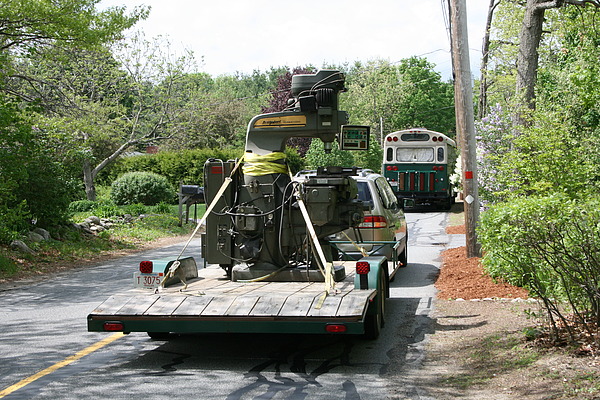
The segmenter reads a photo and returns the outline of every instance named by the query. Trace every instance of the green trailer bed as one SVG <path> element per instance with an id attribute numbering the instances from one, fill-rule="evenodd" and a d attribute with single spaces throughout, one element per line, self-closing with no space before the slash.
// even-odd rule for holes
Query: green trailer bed
<path id="1" fill-rule="evenodd" d="M 382 307 L 375 310 L 369 305 L 377 298 L 379 278 L 371 279 L 371 288 L 356 288 L 354 266 L 353 262 L 346 264 L 346 277 L 335 285 L 335 292 L 324 297 L 324 282 L 235 282 L 227 279 L 221 268 L 213 264 L 198 270 L 198 278 L 189 281 L 186 290 L 181 283 L 162 288 L 158 293 L 147 289 L 132 289 L 110 297 L 88 315 L 88 331 L 100 331 L 147 332 L 151 334 L 172 332 L 183 333 L 233 332 L 242 333 L 330 333 L 363 334 L 369 331 L 365 326 L 371 314 L 376 314 Z M 381 261 L 374 260 L 378 270 Z"/>

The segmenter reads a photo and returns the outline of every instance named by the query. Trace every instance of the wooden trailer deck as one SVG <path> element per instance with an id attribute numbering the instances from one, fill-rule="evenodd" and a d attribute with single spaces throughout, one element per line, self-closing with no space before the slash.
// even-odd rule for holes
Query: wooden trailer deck
<path id="1" fill-rule="evenodd" d="M 370 299 L 375 298 L 376 290 L 362 290 L 354 288 L 354 268 L 346 267 L 346 279 L 335 284 L 336 293 L 323 297 L 325 286 L 323 282 L 233 282 L 225 278 L 223 270 L 217 266 L 210 266 L 198 270 L 199 277 L 188 282 L 188 288 L 182 291 L 183 285 L 178 284 L 162 289 L 157 293 L 144 289 L 132 289 L 121 294 L 111 296 L 88 315 L 88 331 L 106 331 L 104 324 L 109 321 L 123 323 L 123 331 L 217 332 L 224 331 L 247 332 L 263 331 L 256 323 L 260 322 L 277 321 L 284 331 L 305 330 L 299 326 L 285 328 L 280 322 L 287 321 L 295 324 L 313 322 L 321 324 L 320 331 L 323 323 L 362 323 L 366 314 Z M 273 331 L 273 327 L 265 327 L 265 332 Z"/>

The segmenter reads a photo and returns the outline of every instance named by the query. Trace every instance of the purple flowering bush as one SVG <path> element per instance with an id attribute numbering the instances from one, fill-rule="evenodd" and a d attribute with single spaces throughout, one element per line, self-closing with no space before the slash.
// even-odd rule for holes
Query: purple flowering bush
<path id="1" fill-rule="evenodd" d="M 511 144 L 513 139 L 512 134 L 510 117 L 505 113 L 500 105 L 490 108 L 490 114 L 476 122 L 478 180 L 480 200 L 484 206 L 502 201 L 507 198 L 506 193 L 509 189 L 500 177 L 504 157 L 511 149 Z"/>

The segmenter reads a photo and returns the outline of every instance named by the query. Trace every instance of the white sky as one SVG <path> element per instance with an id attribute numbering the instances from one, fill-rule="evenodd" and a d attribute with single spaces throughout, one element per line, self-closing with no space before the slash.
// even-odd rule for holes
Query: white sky
<path id="1" fill-rule="evenodd" d="M 323 0 L 315 2 L 296 2 L 275 0 L 102 0 L 99 7 L 126 5 L 129 9 L 142 4 L 151 6 L 150 18 L 137 24 L 136 28 L 144 31 L 147 38 L 160 35 L 168 37 L 175 51 L 186 49 L 192 50 L 197 60 L 205 59 L 198 69 L 214 76 L 239 72 L 248 74 L 255 70 L 266 71 L 271 67 L 284 66 L 293 67 L 311 64 L 317 67 L 329 64 L 380 59 L 396 62 L 412 56 L 426 57 L 445 80 L 451 77 L 450 43 L 445 15 L 447 0 Z M 466 0 L 467 5 L 470 57 L 473 76 L 478 77 L 482 42 L 489 0 Z"/>

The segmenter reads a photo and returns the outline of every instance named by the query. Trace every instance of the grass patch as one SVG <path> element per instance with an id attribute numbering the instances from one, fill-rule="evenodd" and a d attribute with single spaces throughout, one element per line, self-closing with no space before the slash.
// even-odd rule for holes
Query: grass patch
<path id="1" fill-rule="evenodd" d="M 457 226 L 462 225 L 465 223 L 464 216 L 464 207 L 462 202 L 458 202 L 453 205 L 449 214 L 448 226 Z"/>
<path id="2" fill-rule="evenodd" d="M 449 385 L 463 390 L 475 386 L 484 384 L 495 377 L 517 370 L 528 367 L 534 363 L 540 358 L 540 354 L 536 349 L 525 346 L 524 342 L 520 334 L 515 333 L 504 335 L 493 335 L 483 338 L 472 346 L 472 350 L 463 357 L 463 367 L 460 372 L 444 378 L 443 381 Z"/>
<path id="3" fill-rule="evenodd" d="M 18 271 L 18 267 L 14 261 L 10 258 L 2 254 L 0 254 L 0 279 L 2 278 L 11 277 Z"/>
<path id="4" fill-rule="evenodd" d="M 588 372 L 590 373 L 578 374 L 568 380 L 565 384 L 566 388 L 565 392 L 574 398 L 581 399 L 596 399 L 600 398 L 600 372 Z"/>
<path id="5" fill-rule="evenodd" d="M 55 234 L 61 240 L 51 240 L 38 243 L 26 243 L 36 254 L 29 254 L 14 250 L 6 246 L 0 247 L 0 280 L 17 279 L 35 276 L 64 269 L 71 265 L 79 265 L 115 251 L 135 249 L 142 245 L 160 238 L 186 235 L 190 234 L 195 227 L 194 223 L 184 224 L 180 228 L 179 223 L 178 206 L 163 206 L 157 207 L 128 207 L 127 211 L 145 212 L 142 216 L 137 217 L 129 222 L 117 222 L 110 229 L 102 231 L 95 235 L 85 234 L 72 227 L 65 226 L 52 230 L 51 234 Z M 79 223 L 95 213 L 88 211 L 78 212 L 72 217 L 72 222 Z M 118 215 L 122 215 L 124 208 L 117 208 Z M 204 209 L 199 207 L 199 217 L 203 215 Z M 161 210 L 163 213 L 154 213 Z"/>

